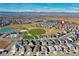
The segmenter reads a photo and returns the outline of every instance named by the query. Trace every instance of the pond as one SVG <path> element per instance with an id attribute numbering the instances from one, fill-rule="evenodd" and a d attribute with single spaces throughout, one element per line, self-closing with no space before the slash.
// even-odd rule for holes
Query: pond
<path id="1" fill-rule="evenodd" d="M 5 28 L 0 30 L 0 33 L 4 33 L 10 31 L 14 29 L 13 27 L 8 27 L 10 28 Z"/>

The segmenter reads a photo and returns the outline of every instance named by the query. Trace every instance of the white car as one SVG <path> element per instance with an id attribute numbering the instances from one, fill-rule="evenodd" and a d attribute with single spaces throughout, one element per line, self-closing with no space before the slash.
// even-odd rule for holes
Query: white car
<path id="1" fill-rule="evenodd" d="M 67 39 L 73 42 L 73 39 L 69 38 L 68 36 Z"/>
<path id="2" fill-rule="evenodd" d="M 52 46 L 46 46 L 48 47 L 50 52 L 55 51 L 55 48 Z"/>
<path id="3" fill-rule="evenodd" d="M 70 50 L 75 49 L 74 45 L 72 44 L 67 44 L 67 46 L 68 46 Z"/>
<path id="4" fill-rule="evenodd" d="M 48 51 L 47 50 L 47 48 L 45 46 L 41 46 L 41 48 L 42 52 Z"/>
<path id="5" fill-rule="evenodd" d="M 56 46 L 55 44 L 54 48 L 55 47 L 57 51 L 61 51 L 61 47 L 60 46 Z"/>

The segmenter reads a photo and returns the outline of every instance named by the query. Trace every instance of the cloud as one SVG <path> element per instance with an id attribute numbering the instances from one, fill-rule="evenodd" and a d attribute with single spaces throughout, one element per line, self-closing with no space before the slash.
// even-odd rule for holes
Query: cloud
<path id="1" fill-rule="evenodd" d="M 46 9 L 50 7 L 42 7 Z"/>

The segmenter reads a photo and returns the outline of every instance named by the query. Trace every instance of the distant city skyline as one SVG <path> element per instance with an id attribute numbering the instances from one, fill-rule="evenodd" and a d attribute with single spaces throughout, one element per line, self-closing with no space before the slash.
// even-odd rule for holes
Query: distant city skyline
<path id="1" fill-rule="evenodd" d="M 79 12 L 79 4 L 77 3 L 0 3 L 0 11 L 6 12 L 4 11 L 9 12 Z"/>

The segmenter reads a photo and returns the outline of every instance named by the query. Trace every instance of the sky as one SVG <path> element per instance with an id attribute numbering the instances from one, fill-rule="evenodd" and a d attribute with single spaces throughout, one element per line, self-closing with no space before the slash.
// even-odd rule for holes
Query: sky
<path id="1" fill-rule="evenodd" d="M 0 11 L 14 12 L 79 12 L 79 4 L 77 3 L 0 3 Z"/>

